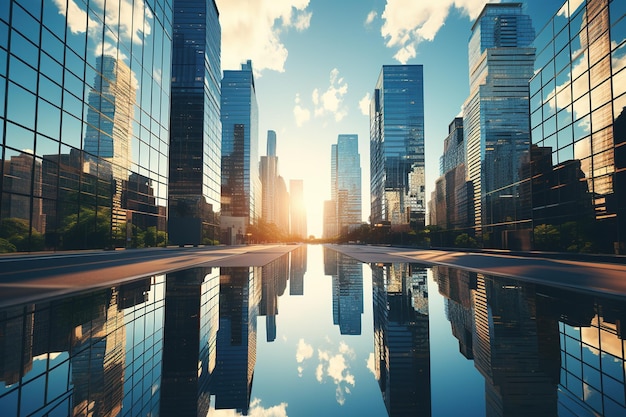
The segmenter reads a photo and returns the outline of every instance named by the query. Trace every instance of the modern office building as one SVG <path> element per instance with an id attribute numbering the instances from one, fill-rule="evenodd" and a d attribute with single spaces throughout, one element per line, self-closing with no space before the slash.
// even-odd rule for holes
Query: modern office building
<path id="1" fill-rule="evenodd" d="M 172 13 L 170 3 L 152 2 L 136 4 L 131 13 L 110 13 L 111 9 L 125 11 L 126 1 L 110 0 L 105 7 L 99 2 L 72 2 L 7 0 L 0 7 L 0 89 L 0 144 L 2 157 L 0 190 L 2 203 L 0 210 L 0 251 L 19 251 L 98 248 L 122 246 L 152 246 L 165 243 L 168 175 L 169 120 Z"/>
<path id="2" fill-rule="evenodd" d="M 172 70 L 170 125 L 169 198 L 168 230 L 170 243 L 180 245 L 215 244 L 220 238 L 219 221 L 221 186 L 221 143 L 222 139 L 220 115 L 221 49 L 221 32 L 218 9 L 214 1 L 174 0 Z"/>
<path id="3" fill-rule="evenodd" d="M 307 238 L 307 221 L 306 208 L 304 202 L 304 185 L 303 180 L 290 180 L 289 194 L 290 196 L 290 235 L 294 237 L 294 238 L 303 239 Z"/>
<path id="4" fill-rule="evenodd" d="M 535 42 L 537 57 L 534 76 L 530 83 L 530 102 L 532 137 L 532 187 L 534 244 L 537 249 L 618 253 L 626 253 L 626 3 L 618 0 L 589 0 L 585 1 L 566 1 L 540 32 Z"/>
<path id="5" fill-rule="evenodd" d="M 471 207 L 471 188 L 466 178 L 465 157 L 465 147 L 463 123 L 463 117 L 457 117 L 449 124 L 448 135 L 444 141 L 444 152 L 440 159 L 440 176 L 436 181 L 430 204 L 429 217 L 429 224 L 438 226 L 442 231 L 436 236 L 431 235 L 431 242 L 445 246 L 452 246 L 457 235 L 469 232 L 473 211 Z"/>
<path id="6" fill-rule="evenodd" d="M 243 244 L 248 225 L 253 224 L 260 218 L 262 199 L 259 174 L 258 135 L 258 112 L 252 63 L 249 59 L 239 70 L 225 70 L 223 76 L 221 94 L 222 148 L 221 189 L 222 193 L 221 215 L 222 243 L 231 244 Z"/>
<path id="7" fill-rule="evenodd" d="M 419 65 L 383 65 L 376 85 L 370 107 L 370 158 L 371 216 L 370 223 L 374 225 L 385 223 L 390 224 L 392 229 L 400 230 L 409 228 L 411 224 L 415 226 L 423 225 L 425 218 L 424 106 L 423 95 L 423 67 Z"/>
<path id="8" fill-rule="evenodd" d="M 260 165 L 260 174 L 262 193 L 262 219 L 269 224 L 273 224 L 277 226 L 280 231 L 287 234 L 289 230 L 288 195 L 284 179 L 279 174 L 279 161 L 276 152 L 277 147 L 275 131 L 269 130 L 267 136 L 267 156 L 261 156 Z"/>
<path id="9" fill-rule="evenodd" d="M 485 247 L 496 247 L 530 249 L 530 195 L 527 182 L 522 182 L 529 157 L 530 138 L 528 109 L 529 81 L 533 74 L 535 54 L 532 44 L 535 34 L 530 17 L 523 13 L 523 3 L 488 3 L 474 23 L 469 41 L 469 64 L 470 94 L 463 107 L 463 123 L 465 132 L 467 177 L 473 187 L 474 234 Z"/>
<path id="10" fill-rule="evenodd" d="M 361 203 L 362 199 L 361 186 L 361 178 L 360 155 L 358 151 L 358 134 L 340 134 L 336 144 L 331 145 L 331 203 L 327 203 L 328 209 L 325 204 L 325 210 L 335 210 L 335 214 L 328 212 L 325 221 L 337 223 L 333 225 L 324 226 L 328 234 L 333 229 L 336 234 L 325 236 L 329 238 L 336 237 L 337 234 L 345 234 L 359 227 L 362 223 L 362 212 Z"/>

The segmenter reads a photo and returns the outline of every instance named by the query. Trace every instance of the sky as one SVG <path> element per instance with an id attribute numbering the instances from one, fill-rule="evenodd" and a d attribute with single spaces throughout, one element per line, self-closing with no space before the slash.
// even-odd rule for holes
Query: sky
<path id="1" fill-rule="evenodd" d="M 358 134 L 362 176 L 363 221 L 368 222 L 370 213 L 369 164 L 369 101 L 383 65 L 406 64 L 424 65 L 426 193 L 428 201 L 439 173 L 439 160 L 449 125 L 455 117 L 460 115 L 462 106 L 469 93 L 467 45 L 473 22 L 488 1 L 478 0 L 217 0 L 222 34 L 221 57 L 222 70 L 240 69 L 242 63 L 250 59 L 255 73 L 255 83 L 259 113 L 259 156 L 266 155 L 267 130 L 274 130 L 277 135 L 277 152 L 280 173 L 289 187 L 289 179 L 303 179 L 309 234 L 321 238 L 323 227 L 323 202 L 330 199 L 330 165 L 331 145 L 336 143 L 339 134 Z M 530 15 L 537 33 L 562 5 L 564 0 L 523 0 L 525 13 Z"/>

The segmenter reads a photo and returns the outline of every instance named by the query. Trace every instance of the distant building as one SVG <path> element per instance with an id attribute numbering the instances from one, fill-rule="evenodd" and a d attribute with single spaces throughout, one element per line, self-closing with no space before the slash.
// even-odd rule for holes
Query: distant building
<path id="1" fill-rule="evenodd" d="M 523 3 L 488 3 L 474 23 L 469 43 L 470 94 L 463 107 L 463 123 L 465 132 L 467 177 L 472 185 L 474 220 L 474 234 L 487 247 L 530 249 L 530 195 L 527 190 L 528 182 L 522 184 L 524 166 L 528 163 L 530 138 L 528 107 L 529 88 L 528 83 L 533 74 L 535 50 L 532 46 L 534 31 L 530 17 L 523 13 Z"/>
<path id="2" fill-rule="evenodd" d="M 325 213 L 324 238 L 331 238 L 345 234 L 357 228 L 362 224 L 361 191 L 361 178 L 360 155 L 358 151 L 358 136 L 354 134 L 340 134 L 336 144 L 331 145 L 331 202 L 325 203 Z"/>
<path id="3" fill-rule="evenodd" d="M 260 167 L 260 173 L 262 193 L 262 214 L 261 218 L 266 222 L 278 226 L 278 229 L 287 234 L 289 229 L 288 213 L 285 209 L 289 203 L 284 180 L 279 174 L 279 161 L 276 152 L 276 133 L 269 129 L 267 137 L 267 156 L 261 156 Z"/>
<path id="4" fill-rule="evenodd" d="M 306 208 L 304 202 L 304 187 L 303 180 L 290 180 L 289 195 L 290 193 L 290 233 L 293 237 L 301 239 L 307 238 L 307 223 Z"/>
<path id="5" fill-rule="evenodd" d="M 430 204 L 429 219 L 429 224 L 438 226 L 445 230 L 438 236 L 431 236 L 431 243 L 438 245 L 449 246 L 453 245 L 455 237 L 459 234 L 468 232 L 471 225 L 473 211 L 470 205 L 471 199 L 467 197 L 471 195 L 471 190 L 466 179 L 464 129 L 463 131 L 463 118 L 457 116 L 449 125 L 449 133 L 444 142 L 444 152 L 440 159 L 440 176 L 436 181 Z"/>
<path id="6" fill-rule="evenodd" d="M 172 71 L 170 155 L 169 210 L 168 226 L 170 242 L 177 245 L 192 244 L 213 244 L 219 240 L 219 221 L 221 185 L 221 149 L 220 96 L 221 66 L 220 58 L 221 42 L 221 32 L 218 9 L 214 1 L 193 2 L 182 0 L 173 0 L 173 56 Z"/>
<path id="7" fill-rule="evenodd" d="M 221 110 L 222 132 L 222 150 L 221 215 L 222 243 L 231 244 L 239 244 L 244 243 L 248 225 L 253 224 L 261 217 L 262 194 L 259 175 L 258 134 L 258 112 L 252 63 L 249 59 L 246 63 L 242 64 L 241 70 L 225 70 L 222 82 Z"/>
<path id="8" fill-rule="evenodd" d="M 384 65 L 382 69 L 375 88 L 370 108 L 370 154 L 371 224 L 390 222 L 392 229 L 407 229 L 411 224 L 415 226 L 424 225 L 425 219 L 424 107 L 423 94 L 423 65 Z"/>
<path id="9" fill-rule="evenodd" d="M 622 1 L 589 0 L 585 2 L 565 2 L 538 35 L 535 44 L 537 51 L 534 76 L 530 82 L 530 105 L 533 152 L 532 165 L 532 213 L 534 246 L 539 249 L 566 251 L 585 251 L 626 254 L 626 39 L 623 28 L 626 18 L 626 11 Z"/>

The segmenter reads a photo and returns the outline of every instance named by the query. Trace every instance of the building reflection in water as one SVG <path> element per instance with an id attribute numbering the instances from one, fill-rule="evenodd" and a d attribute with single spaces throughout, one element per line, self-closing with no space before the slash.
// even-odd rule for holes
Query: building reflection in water
<path id="1" fill-rule="evenodd" d="M 391 264 L 389 265 L 372 265 L 374 338 L 375 371 L 386 407 L 390 417 L 411 415 L 416 416 L 431 416 L 430 371 L 430 353 L 427 280 L 426 269 L 417 265 L 403 264 Z"/>
<path id="2" fill-rule="evenodd" d="M 588 295 L 444 267 L 433 267 L 433 276 L 439 287 L 439 292 L 446 297 L 447 317 L 451 324 L 453 335 L 458 339 L 460 352 L 468 359 L 473 359 L 475 366 L 485 379 L 486 416 L 626 415 L 624 394 L 624 335 L 621 331 L 621 320 L 626 318 L 626 306 L 623 301 L 596 299 Z"/>
<path id="3" fill-rule="evenodd" d="M 217 335 L 217 361 L 211 390 L 215 397 L 215 409 L 234 409 L 238 412 L 246 415 L 249 408 L 254 368 L 256 363 L 256 344 L 257 318 L 259 314 L 259 303 L 261 295 L 261 268 L 255 267 L 229 267 L 220 269 L 219 329 Z"/>
<path id="4" fill-rule="evenodd" d="M 290 281 L 289 288 L 290 288 L 289 295 L 304 295 L 304 276 L 306 272 L 307 260 L 307 245 L 301 245 L 290 253 L 290 266 L 289 281 Z"/>
<path id="5" fill-rule="evenodd" d="M 333 324 L 339 326 L 341 335 L 361 335 L 361 319 L 363 312 L 363 264 L 355 259 L 329 249 L 325 249 L 324 254 L 324 265 L 325 274 L 332 276 L 332 294 L 333 316 Z"/>
<path id="6" fill-rule="evenodd" d="M 277 339 L 278 297 L 287 292 L 288 278 L 301 273 L 301 260 L 306 257 L 306 248 L 261 267 L 196 268 L 160 275 L 78 295 L 15 306 L 0 309 L 0 414 L 4 416 L 41 415 L 137 416 L 144 415 L 210 416 L 219 409 L 241 414 L 254 413 L 251 398 L 257 348 L 257 317 L 265 315 L 268 342 Z M 609 299 L 443 267 L 433 267 L 433 276 L 441 295 L 445 296 L 446 315 L 462 355 L 472 361 L 484 380 L 485 416 L 626 415 L 624 334 L 621 320 L 626 320 L 626 303 L 621 299 Z M 372 268 L 374 360 L 371 369 L 377 381 L 388 416 L 432 415 L 438 396 L 431 400 L 431 360 L 435 370 L 436 356 L 430 356 L 429 320 L 435 320 L 436 312 L 429 313 L 426 269 L 414 264 L 374 264 Z M 354 331 L 356 312 L 363 307 L 363 295 L 356 296 L 363 279 L 352 260 L 326 252 L 326 272 L 334 271 L 337 279 L 333 288 L 336 304 L 340 329 Z M 460 371 L 451 369 L 445 378 L 455 378 Z M 359 338 L 344 332 L 355 344 Z"/>
<path id="7" fill-rule="evenodd" d="M 160 410 L 162 415 L 191 416 L 206 415 L 209 409 L 210 397 L 209 387 L 212 373 L 215 367 L 216 357 L 217 326 L 219 318 L 219 291 L 220 279 L 219 270 L 199 267 L 167 274 L 165 297 L 165 316 L 163 334 L 163 357 Z"/>
<path id="8" fill-rule="evenodd" d="M 0 379 L 3 383 L 0 393 L 0 408 L 5 416 L 31 415 L 68 415 L 115 416 L 134 399 L 138 403 L 132 408 L 139 413 L 151 413 L 158 403 L 153 396 L 152 386 L 158 387 L 161 351 L 148 343 L 157 344 L 156 337 L 144 338 L 144 330 L 154 329 L 155 303 L 146 299 L 145 295 L 150 285 L 158 285 L 158 277 L 129 284 L 96 291 L 86 295 L 4 309 L 0 313 L 0 355 L 3 359 L 0 365 Z M 135 318 L 132 310 L 138 310 L 141 305 L 142 315 Z M 141 329 L 141 333 L 131 331 L 135 327 Z M 149 359 L 144 352 L 154 352 Z M 131 309 L 131 318 L 125 315 Z M 135 349 L 140 353 L 134 358 Z"/>

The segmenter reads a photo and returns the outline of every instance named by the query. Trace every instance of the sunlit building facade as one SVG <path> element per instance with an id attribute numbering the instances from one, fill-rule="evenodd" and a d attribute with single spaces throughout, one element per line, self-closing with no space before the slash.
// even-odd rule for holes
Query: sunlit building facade
<path id="1" fill-rule="evenodd" d="M 258 137 L 258 112 L 252 63 L 249 59 L 239 70 L 226 70 L 223 75 L 221 93 L 222 149 L 221 188 L 221 215 L 222 243 L 231 244 L 243 243 L 248 225 L 256 223 L 261 216 L 262 193 L 259 172 Z"/>
<path id="2" fill-rule="evenodd" d="M 392 228 L 403 229 L 412 224 L 424 224 L 425 206 L 424 117 L 423 84 L 423 65 L 384 65 L 378 79 L 370 106 L 370 154 L 371 224 L 390 223 Z"/>
<path id="3" fill-rule="evenodd" d="M 328 203 L 327 210 L 332 210 L 334 205 L 335 213 L 327 213 L 329 217 L 325 217 L 325 221 L 336 222 L 336 224 L 325 226 L 325 230 L 329 234 L 332 229 L 336 235 L 326 235 L 329 239 L 339 234 L 345 234 L 359 227 L 362 223 L 362 212 L 361 203 L 362 199 L 361 186 L 361 178 L 360 155 L 358 151 L 358 134 L 340 134 L 336 144 L 331 144 L 331 200 L 334 204 Z"/>
<path id="4" fill-rule="evenodd" d="M 532 181 L 534 245 L 536 249 L 615 253 L 626 254 L 626 3 L 619 0 L 567 0 L 540 32 L 535 42 L 537 53 L 534 76 L 530 83 L 530 101 L 532 140 Z"/>
<path id="5" fill-rule="evenodd" d="M 533 74 L 535 54 L 532 44 L 535 34 L 530 17 L 523 13 L 523 3 L 488 3 L 473 25 L 468 47 L 469 63 L 470 94 L 463 107 L 463 119 L 466 148 L 466 160 L 467 178 L 471 181 L 474 217 L 474 235 L 486 247 L 530 249 L 530 207 L 528 183 L 523 181 L 526 175 L 524 169 L 528 166 L 530 137 L 528 108 L 529 92 L 529 81 Z"/>
<path id="6" fill-rule="evenodd" d="M 171 126 L 169 173 L 169 210 L 168 217 L 170 242 L 177 245 L 194 244 L 215 244 L 219 239 L 219 219 L 221 188 L 221 131 L 220 110 L 221 66 L 220 62 L 221 34 L 218 9 L 214 1 L 174 0 L 171 102 Z"/>
<path id="7" fill-rule="evenodd" d="M 153 1 L 111 0 L 104 9 L 101 2 L 73 2 L 9 0 L 0 5 L 0 61 L 4 64 L 0 70 L 0 145 L 2 152 L 1 173 L 0 252 L 97 248 L 157 246 L 165 244 L 168 172 L 169 121 L 172 10 L 169 2 Z"/>

